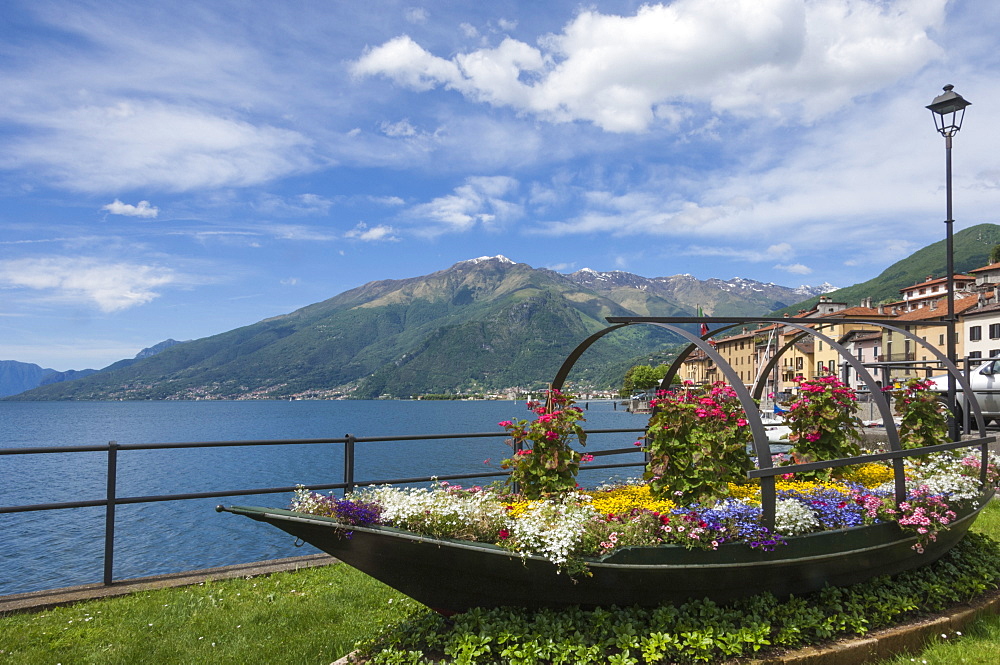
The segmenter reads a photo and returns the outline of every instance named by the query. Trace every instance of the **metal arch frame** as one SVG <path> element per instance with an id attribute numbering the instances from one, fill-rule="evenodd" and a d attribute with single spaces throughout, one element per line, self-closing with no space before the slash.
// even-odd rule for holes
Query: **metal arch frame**
<path id="1" fill-rule="evenodd" d="M 670 365 L 659 387 L 664 390 L 670 385 L 684 361 L 697 347 L 692 343 L 685 348 Z M 700 339 L 707 341 L 713 336 L 739 326 L 739 322 L 730 325 L 722 326 L 702 335 Z M 754 396 L 759 398 L 759 395 Z"/>
<path id="2" fill-rule="evenodd" d="M 620 323 L 601 330 L 591 335 L 578 345 L 563 362 L 551 384 L 551 388 L 555 390 L 561 390 L 570 371 L 576 362 L 582 355 L 592 344 L 605 335 L 628 325 L 627 323 Z"/>
<path id="3" fill-rule="evenodd" d="M 953 376 L 957 383 L 961 386 L 966 402 L 971 406 L 976 418 L 976 425 L 981 437 L 985 435 L 986 429 L 980 406 L 968 380 L 962 372 L 950 359 L 947 355 L 941 352 L 928 342 L 918 337 L 913 333 L 904 329 L 880 322 L 879 326 L 901 334 L 926 349 L 942 363 L 948 373 Z"/>
<path id="4" fill-rule="evenodd" d="M 986 437 L 981 410 L 969 383 L 954 363 L 932 345 L 910 332 L 880 321 L 862 320 L 845 320 L 851 323 L 869 324 L 899 333 L 931 352 L 962 387 L 966 400 L 974 410 L 981 436 L 976 439 L 903 450 L 888 402 L 871 373 L 844 347 L 812 326 L 822 329 L 840 323 L 836 320 L 817 321 L 811 325 L 786 319 L 756 318 L 734 320 L 711 317 L 690 318 L 682 317 L 608 317 L 612 326 L 593 334 L 578 346 L 562 364 L 552 384 L 553 389 L 561 389 L 570 370 L 585 350 L 604 335 L 628 325 L 646 323 L 668 330 L 689 341 L 689 345 L 670 366 L 660 386 L 669 384 L 683 360 L 697 347 L 716 363 L 736 393 L 743 407 L 754 438 L 754 448 L 758 458 L 758 468 L 747 473 L 749 478 L 758 478 L 760 482 L 764 526 L 773 529 L 776 506 L 775 476 L 781 473 L 840 467 L 868 462 L 892 460 L 896 503 L 905 501 L 906 495 L 903 459 L 908 457 L 964 447 L 981 446 L 980 480 L 985 483 L 989 451 L 987 443 L 995 441 L 995 437 Z M 859 377 L 869 386 L 884 421 L 890 450 L 883 453 L 773 468 L 769 446 L 756 399 L 748 390 L 734 369 L 707 340 L 714 334 L 747 323 L 773 323 L 794 328 L 802 332 L 776 352 L 773 362 L 805 335 L 811 335 L 827 343 L 857 371 Z M 732 324 L 718 328 L 699 337 L 673 324 L 720 322 Z M 754 391 L 759 394 L 763 386 L 755 380 Z"/>
<path id="5" fill-rule="evenodd" d="M 707 340 L 693 334 L 682 328 L 663 322 L 645 321 L 617 322 L 611 327 L 590 336 L 576 348 L 564 362 L 552 383 L 553 389 L 561 389 L 570 369 L 583 352 L 604 335 L 625 326 L 637 323 L 648 323 L 677 334 L 705 352 L 714 360 L 729 381 L 739 400 L 746 414 L 754 440 L 754 449 L 758 459 L 758 469 L 769 469 L 773 467 L 771 458 L 770 445 L 760 417 L 760 412 L 757 404 L 734 369 L 712 346 Z M 764 527 L 773 528 L 775 520 L 776 505 L 775 474 L 769 474 L 760 478 Z"/>

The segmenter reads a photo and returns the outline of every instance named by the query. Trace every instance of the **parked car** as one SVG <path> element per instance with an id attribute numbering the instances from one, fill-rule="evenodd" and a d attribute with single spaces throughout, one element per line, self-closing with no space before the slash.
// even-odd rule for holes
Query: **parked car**
<path id="1" fill-rule="evenodd" d="M 1000 358 L 989 360 L 971 370 L 967 377 L 971 388 L 978 402 L 985 421 L 995 420 L 1000 421 Z M 948 386 L 948 375 L 940 375 L 929 378 L 932 383 L 932 389 L 943 396 L 947 394 Z M 961 386 L 956 382 L 955 386 L 959 404 L 963 403 Z"/>

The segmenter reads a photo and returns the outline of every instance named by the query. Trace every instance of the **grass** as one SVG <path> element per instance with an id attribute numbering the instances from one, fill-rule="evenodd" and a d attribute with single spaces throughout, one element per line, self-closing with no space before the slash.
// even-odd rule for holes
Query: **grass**
<path id="1" fill-rule="evenodd" d="M 914 663 L 933 665 L 951 665 L 961 663 L 972 665 L 993 665 L 1000 662 L 1000 616 L 994 615 L 977 620 L 963 634 L 943 635 L 933 640 L 919 655 L 904 655 L 881 662 L 877 665 L 910 665 Z M 993 501 L 980 514 L 971 530 L 987 535 L 995 540 L 1000 541 L 1000 503 Z"/>
<path id="2" fill-rule="evenodd" d="M 186 587 L 137 593 L 130 596 L 86 602 L 31 614 L 16 614 L 0 617 L 0 662 L 21 665 L 44 664 L 152 664 L 159 663 L 210 664 L 328 664 L 351 651 L 356 640 L 374 634 L 382 627 L 424 607 L 348 566 L 336 565 L 254 578 L 211 582 Z"/>
<path id="3" fill-rule="evenodd" d="M 978 621 L 963 633 L 942 636 L 918 655 L 905 655 L 889 660 L 883 661 L 878 665 L 911 665 L 915 663 L 931 665 L 954 665 L 958 664 L 981 665 L 994 665 L 1000 661 L 1000 616 L 992 616 Z"/>
<path id="4" fill-rule="evenodd" d="M 205 583 L 187 587 L 146 592 L 33 613 L 0 616 L 0 664 L 129 664 L 138 663 L 327 665 L 352 650 L 354 642 L 380 634 L 384 628 L 426 608 L 365 575 L 341 564 L 262 577 Z M 1000 616 L 977 621 L 964 635 L 939 639 L 920 654 L 886 661 L 881 665 L 976 663 L 1000 663 Z M 1000 505 L 996 501 L 984 510 L 973 529 L 1000 541 Z"/>

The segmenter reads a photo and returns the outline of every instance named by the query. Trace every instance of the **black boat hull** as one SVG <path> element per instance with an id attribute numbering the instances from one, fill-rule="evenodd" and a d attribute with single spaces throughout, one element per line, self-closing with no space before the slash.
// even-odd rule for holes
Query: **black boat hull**
<path id="1" fill-rule="evenodd" d="M 826 585 L 846 586 L 880 575 L 891 575 L 929 564 L 943 555 L 963 538 L 989 496 L 983 498 L 979 507 L 962 510 L 955 521 L 920 553 L 913 549 L 916 537 L 893 522 L 786 538 L 788 543 L 770 552 L 753 549 L 743 543 L 727 543 L 712 551 L 671 546 L 627 548 L 601 558 L 585 558 L 591 575 L 571 578 L 541 556 L 520 556 L 495 545 L 465 541 L 435 539 L 388 527 L 349 527 L 327 518 L 278 509 L 233 506 L 224 510 L 273 525 L 432 608 L 447 613 L 464 611 L 473 607 L 652 606 L 703 598 L 723 602 L 768 591 L 779 597 L 816 591 Z"/>

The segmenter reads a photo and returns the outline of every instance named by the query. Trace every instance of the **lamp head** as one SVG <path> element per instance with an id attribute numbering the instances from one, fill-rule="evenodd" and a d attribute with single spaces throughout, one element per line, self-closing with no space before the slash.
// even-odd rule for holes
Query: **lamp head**
<path id="1" fill-rule="evenodd" d="M 950 84 L 943 87 L 944 92 L 933 100 L 927 107 L 932 113 L 937 131 L 946 137 L 952 136 L 960 130 L 963 122 L 965 110 L 971 103 L 953 91 L 954 86 Z"/>

